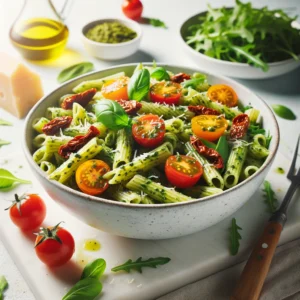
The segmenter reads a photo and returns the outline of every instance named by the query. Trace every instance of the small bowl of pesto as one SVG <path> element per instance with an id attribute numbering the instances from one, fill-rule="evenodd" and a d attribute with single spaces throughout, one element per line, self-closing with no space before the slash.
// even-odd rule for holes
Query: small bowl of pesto
<path id="1" fill-rule="evenodd" d="M 89 23 L 84 26 L 82 30 L 82 41 L 88 53 L 93 56 L 103 60 L 118 60 L 129 56 L 136 52 L 139 46 L 142 34 L 140 25 L 134 21 L 122 19 L 101 19 Z"/>

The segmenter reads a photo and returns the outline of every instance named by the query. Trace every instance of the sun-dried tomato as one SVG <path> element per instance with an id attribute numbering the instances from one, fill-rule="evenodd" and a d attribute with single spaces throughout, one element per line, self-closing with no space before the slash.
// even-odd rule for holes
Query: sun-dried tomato
<path id="1" fill-rule="evenodd" d="M 100 134 L 100 132 L 96 127 L 92 126 L 91 125 L 86 135 L 81 136 L 77 136 L 75 137 L 66 144 L 61 146 L 59 149 L 58 154 L 67 159 L 71 154 L 72 153 L 76 152 L 80 149 L 92 139 Z"/>
<path id="2" fill-rule="evenodd" d="M 240 114 L 233 119 L 232 124 L 230 131 L 230 138 L 233 139 L 239 139 L 244 137 L 247 132 L 248 128 L 250 124 L 250 120 L 248 115 L 246 114 Z"/>
<path id="3" fill-rule="evenodd" d="M 209 162 L 213 164 L 215 168 L 220 169 L 221 169 L 224 167 L 224 163 L 222 158 L 220 154 L 214 149 L 208 147 L 204 145 L 202 141 L 198 138 L 194 136 L 190 136 L 190 141 L 193 147 L 198 153 L 202 155 L 209 160 Z"/>
<path id="4" fill-rule="evenodd" d="M 206 106 L 198 105 L 194 106 L 190 105 L 189 107 L 188 105 L 188 110 L 194 113 L 195 113 L 196 116 L 201 115 L 220 115 L 220 113 L 216 110 L 210 108 L 204 107 Z"/>
<path id="5" fill-rule="evenodd" d="M 133 100 L 114 100 L 120 104 L 127 114 L 131 115 L 135 114 L 142 108 L 142 104 L 140 102 Z"/>
<path id="6" fill-rule="evenodd" d="M 180 73 L 176 74 L 172 76 L 171 77 L 171 81 L 173 82 L 180 83 L 184 81 L 184 80 L 188 80 L 192 78 L 191 77 L 189 74 L 183 73 Z"/>
<path id="7" fill-rule="evenodd" d="M 69 127 L 72 121 L 72 117 L 70 116 L 61 116 L 63 117 L 59 117 L 55 118 L 43 126 L 42 130 L 44 134 L 49 135 L 54 135 L 60 131 L 60 129 L 64 129 Z"/>
<path id="8" fill-rule="evenodd" d="M 97 91 L 97 89 L 93 88 L 90 89 L 85 91 L 81 93 L 75 94 L 65 98 L 61 104 L 61 108 L 66 109 L 70 109 L 73 107 L 73 103 L 77 103 L 84 107 L 90 102 L 96 93 Z"/>

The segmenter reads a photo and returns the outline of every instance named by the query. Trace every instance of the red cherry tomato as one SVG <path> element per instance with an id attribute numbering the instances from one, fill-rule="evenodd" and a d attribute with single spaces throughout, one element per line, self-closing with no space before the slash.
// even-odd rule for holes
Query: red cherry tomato
<path id="1" fill-rule="evenodd" d="M 75 248 L 75 244 L 74 240 L 72 236 L 68 231 L 63 228 L 59 227 L 59 223 L 55 227 L 42 228 L 35 242 L 35 250 L 38 257 L 42 262 L 51 267 L 60 266 L 64 264 L 70 260 L 74 252 Z"/>
<path id="2" fill-rule="evenodd" d="M 201 164 L 196 160 L 192 157 L 187 156 L 183 155 L 175 155 L 169 157 L 166 162 L 165 167 L 165 173 L 170 183 L 175 186 L 179 188 L 187 188 L 191 187 L 197 183 L 201 176 L 203 172 L 203 168 Z"/>
<path id="3" fill-rule="evenodd" d="M 21 229 L 25 231 L 30 230 L 36 229 L 44 221 L 46 214 L 46 207 L 44 202 L 39 196 L 35 194 L 31 194 L 19 197 L 15 193 L 15 200 L 9 210 L 10 217 L 13 223 Z"/>
<path id="4" fill-rule="evenodd" d="M 143 6 L 140 0 L 125 0 L 122 5 L 122 10 L 126 17 L 127 17 L 134 20 L 139 20 L 141 17 L 143 9 Z"/>
<path id="5" fill-rule="evenodd" d="M 163 120 L 156 115 L 149 114 L 140 117 L 137 121 L 132 127 L 132 133 L 134 138 L 137 143 L 143 147 L 149 148 L 153 148 L 161 144 L 164 138 L 165 132 L 165 125 Z"/>
<path id="6" fill-rule="evenodd" d="M 162 103 L 168 104 L 169 105 L 173 105 L 171 104 L 177 105 L 179 102 L 181 95 L 181 85 L 177 83 L 169 81 L 165 81 L 167 82 L 160 82 L 153 85 L 150 89 L 150 97 L 153 102 Z"/>

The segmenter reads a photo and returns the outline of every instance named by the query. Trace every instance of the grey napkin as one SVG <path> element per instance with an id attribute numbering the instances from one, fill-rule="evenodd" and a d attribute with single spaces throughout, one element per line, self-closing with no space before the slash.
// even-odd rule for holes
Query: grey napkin
<path id="1" fill-rule="evenodd" d="M 272 264 L 261 294 L 260 300 L 300 300 L 300 238 L 277 248 L 276 253 L 273 259 Z M 217 273 L 165 295 L 156 300 L 220 300 L 229 299 L 232 292 L 243 269 L 245 262 L 243 262 L 225 270 Z"/>

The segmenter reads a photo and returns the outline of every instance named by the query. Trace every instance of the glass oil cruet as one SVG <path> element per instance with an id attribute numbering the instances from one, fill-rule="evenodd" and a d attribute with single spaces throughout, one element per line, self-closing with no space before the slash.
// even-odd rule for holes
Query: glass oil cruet
<path id="1" fill-rule="evenodd" d="M 68 40 L 69 32 L 67 26 L 64 24 L 65 14 L 70 5 L 70 0 L 65 0 L 62 10 L 59 13 L 55 8 L 51 0 L 25 0 L 24 5 L 19 15 L 10 30 L 10 39 L 15 48 L 21 53 L 24 58 L 31 60 L 44 60 L 56 58 L 62 53 Z"/>

